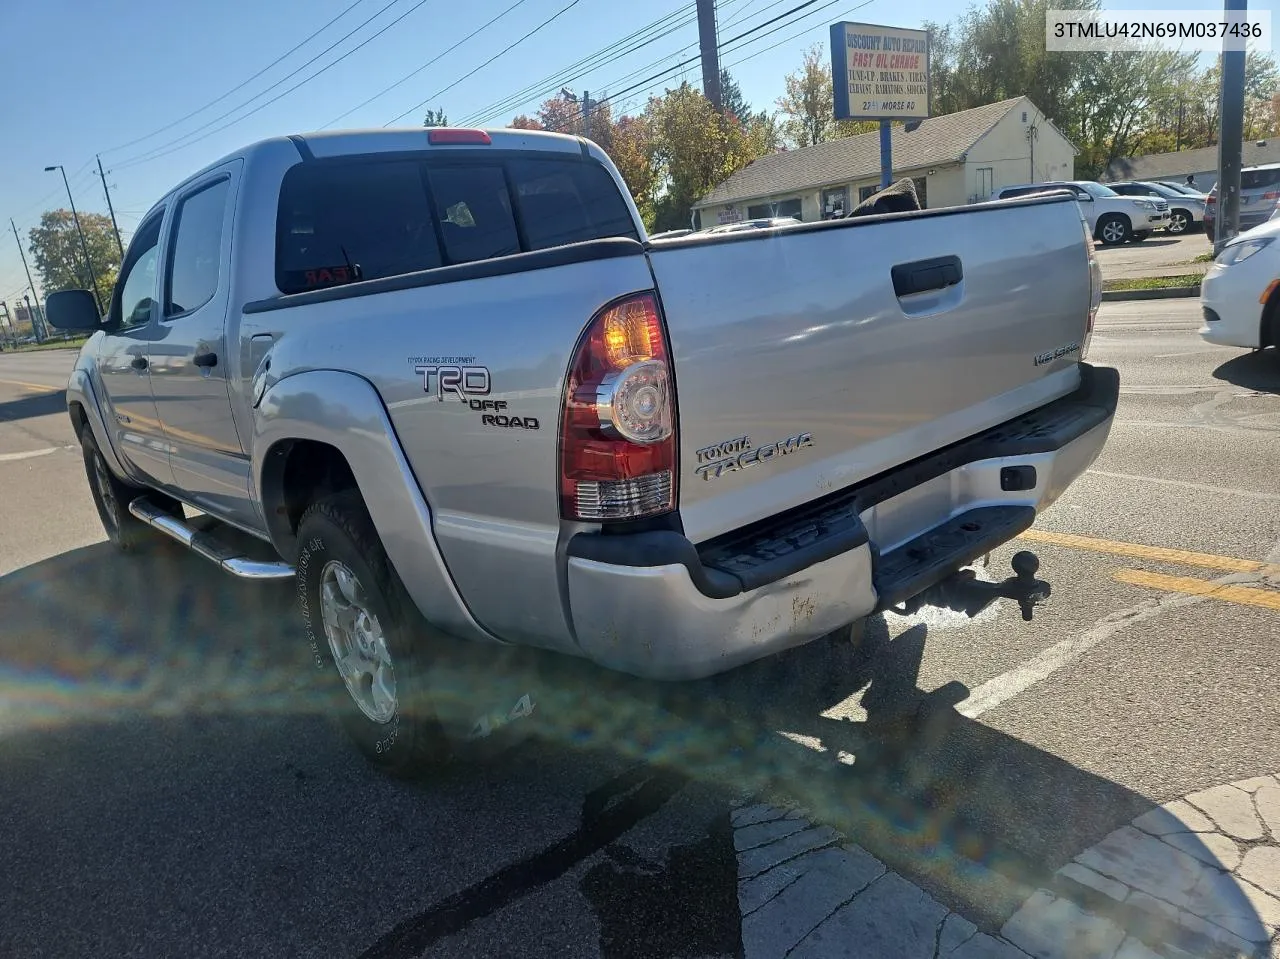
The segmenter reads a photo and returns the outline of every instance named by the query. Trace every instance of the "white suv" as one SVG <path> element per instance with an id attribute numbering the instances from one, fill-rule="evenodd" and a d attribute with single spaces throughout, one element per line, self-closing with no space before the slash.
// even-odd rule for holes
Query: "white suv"
<path id="1" fill-rule="evenodd" d="M 1010 185 L 994 191 L 989 199 L 998 200 L 1066 189 L 1075 194 L 1082 213 L 1093 236 L 1107 246 L 1119 245 L 1131 240 L 1137 242 L 1147 239 L 1154 230 L 1167 228 L 1170 221 L 1169 202 L 1156 196 L 1134 197 L 1122 196 L 1109 188 L 1093 181 L 1051 181 L 1035 184 Z"/>

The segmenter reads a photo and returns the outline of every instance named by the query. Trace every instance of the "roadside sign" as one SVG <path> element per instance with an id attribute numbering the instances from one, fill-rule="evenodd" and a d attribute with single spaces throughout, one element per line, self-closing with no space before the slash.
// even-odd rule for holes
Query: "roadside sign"
<path id="1" fill-rule="evenodd" d="M 834 118 L 838 120 L 901 120 L 924 119 L 930 117 L 931 95 L 929 76 L 929 32 L 925 30 L 852 22 L 840 22 L 830 26 L 834 96 Z"/>

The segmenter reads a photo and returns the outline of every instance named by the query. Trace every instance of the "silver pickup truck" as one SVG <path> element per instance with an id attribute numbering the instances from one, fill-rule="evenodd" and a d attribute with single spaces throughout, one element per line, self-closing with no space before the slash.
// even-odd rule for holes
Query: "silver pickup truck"
<path id="1" fill-rule="evenodd" d="M 594 143 L 561 134 L 447 129 L 282 136 L 257 143 L 212 164 L 172 189 L 145 215 L 132 239 L 105 318 L 84 290 L 51 294 L 46 305 L 53 326 L 91 331 L 66 392 L 95 503 L 111 542 L 126 550 L 165 533 L 237 577 L 296 579 L 300 620 L 318 667 L 332 677 L 350 735 L 375 764 L 396 771 L 445 755 L 536 707 L 536 696 L 472 706 L 475 722 L 441 723 L 433 702 L 433 652 L 443 644 L 554 651 L 653 681 L 706 678 L 830 634 L 879 612 L 938 604 L 974 613 L 1003 596 L 1030 610 L 1049 593 L 1032 554 L 1020 554 L 1009 579 L 986 583 L 965 567 L 1026 529 L 1100 454 L 1119 394 L 1117 372 L 1083 363 L 1100 297 L 1100 276 L 1077 205 L 1068 194 L 650 243 L 618 171 Z"/>

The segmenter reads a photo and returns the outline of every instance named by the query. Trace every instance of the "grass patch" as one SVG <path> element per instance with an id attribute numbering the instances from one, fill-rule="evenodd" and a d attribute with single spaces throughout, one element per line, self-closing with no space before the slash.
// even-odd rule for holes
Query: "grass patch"
<path id="1" fill-rule="evenodd" d="M 1208 263 L 1214 261 L 1214 255 L 1211 249 L 1197 256 L 1189 262 L 1198 263 Z"/>
<path id="2" fill-rule="evenodd" d="M 64 349 L 79 349 L 89 337 L 85 336 L 67 340 L 56 340 L 41 344 L 31 343 L 14 346 L 4 343 L 4 351 L 17 353 Z"/>
<path id="3" fill-rule="evenodd" d="M 1150 277 L 1104 280 L 1103 287 L 1104 291 L 1143 290 L 1199 286 L 1203 278 L 1200 274 L 1185 274 L 1183 275 Z"/>

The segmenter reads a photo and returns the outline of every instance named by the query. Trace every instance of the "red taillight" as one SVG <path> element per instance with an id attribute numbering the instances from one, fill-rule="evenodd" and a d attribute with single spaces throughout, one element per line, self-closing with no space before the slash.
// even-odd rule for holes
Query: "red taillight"
<path id="1" fill-rule="evenodd" d="M 564 392 L 560 442 L 560 494 L 562 519 L 588 522 L 633 519 L 665 512 L 674 508 L 676 489 L 676 451 L 675 400 L 667 345 L 655 296 L 649 292 L 630 295 L 606 305 L 590 322 L 571 360 Z"/>
<path id="2" fill-rule="evenodd" d="M 454 128 L 432 128 L 428 134 L 428 143 L 434 145 L 466 144 L 473 145 L 491 145 L 491 137 L 485 130 Z"/>

